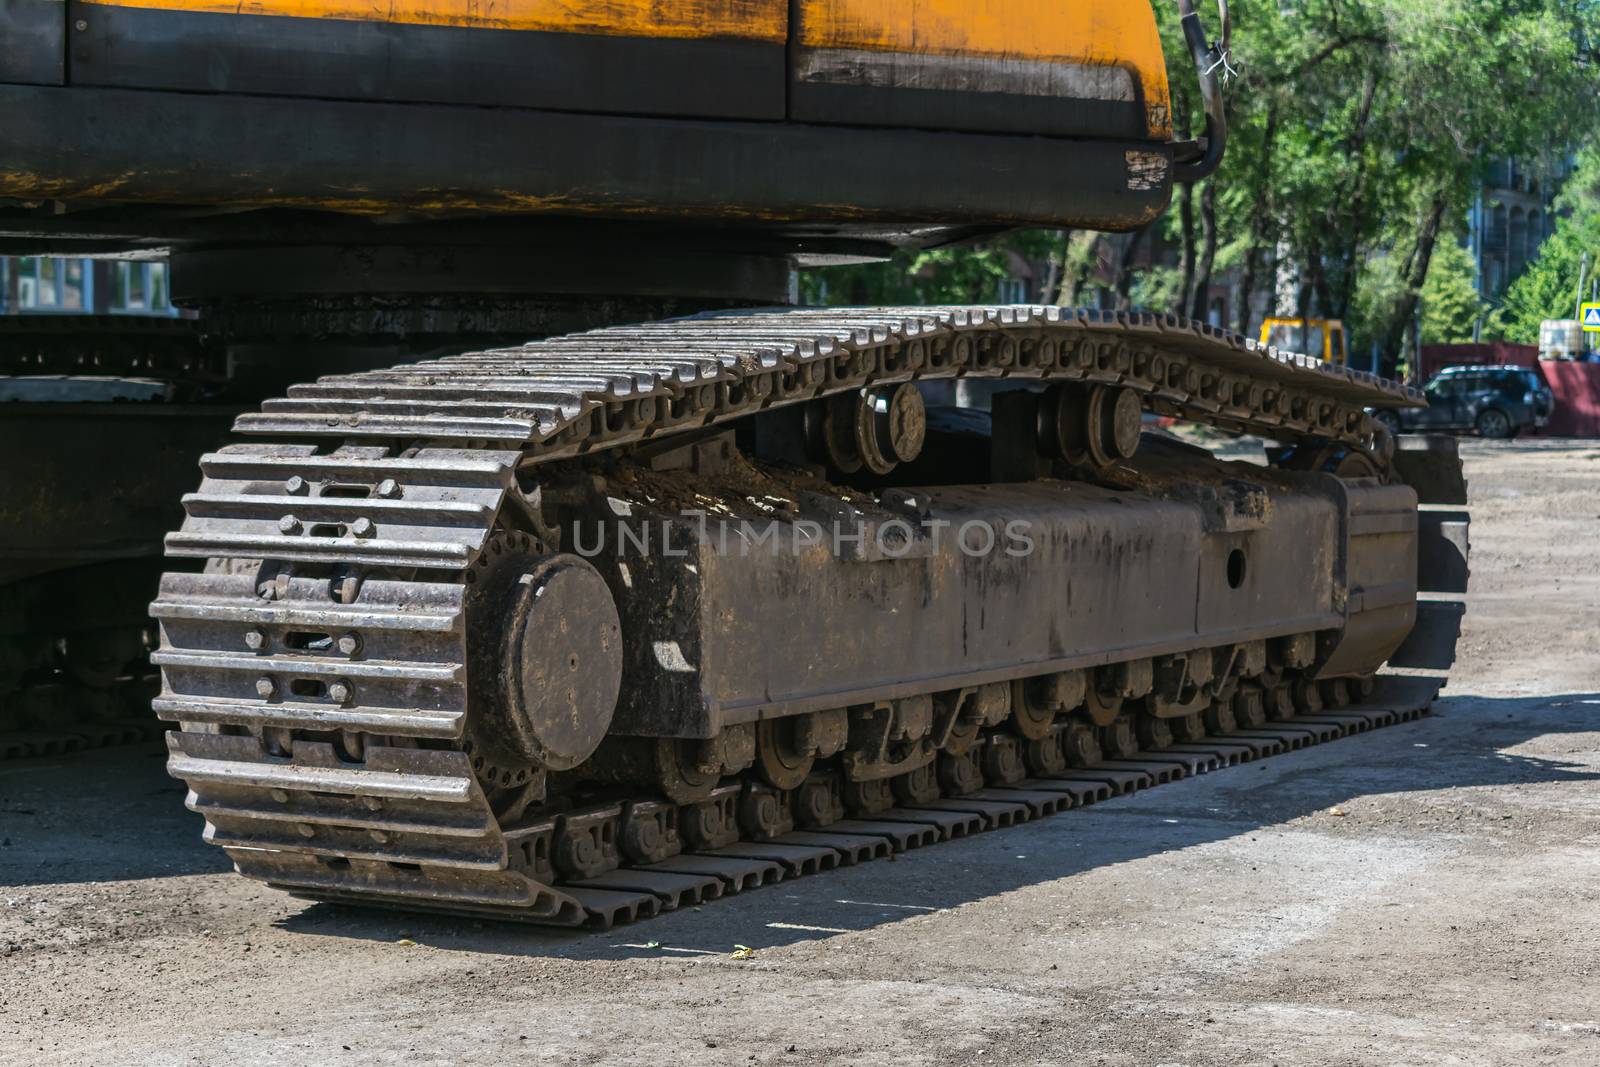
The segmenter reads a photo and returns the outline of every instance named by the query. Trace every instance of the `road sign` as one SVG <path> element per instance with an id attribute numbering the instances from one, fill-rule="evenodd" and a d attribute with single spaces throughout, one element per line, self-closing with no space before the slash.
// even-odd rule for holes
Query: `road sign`
<path id="1" fill-rule="evenodd" d="M 1592 302 L 1581 305 L 1579 315 L 1584 331 L 1600 333 L 1600 302 Z"/>

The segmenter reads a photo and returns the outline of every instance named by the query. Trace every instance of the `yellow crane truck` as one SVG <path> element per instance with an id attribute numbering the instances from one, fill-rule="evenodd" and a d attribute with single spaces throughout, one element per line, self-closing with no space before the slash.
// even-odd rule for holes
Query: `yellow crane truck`
<path id="1" fill-rule="evenodd" d="M 307 897 L 569 925 L 609 923 L 1027 818 L 1422 713 L 1437 677 L 1378 678 L 1384 663 L 1438 670 L 1454 647 L 1465 575 L 1465 519 L 1426 505 L 1463 503 L 1458 461 L 1445 443 L 1394 439 L 1368 409 L 1421 403 L 1414 390 L 1170 315 L 1036 306 L 797 307 L 795 271 L 1043 226 L 1129 231 L 1161 216 L 1177 183 L 1208 177 L 1224 154 L 1223 57 L 1188 0 L 1176 0 L 1189 55 L 1170 57 L 1205 105 L 1205 134 L 1176 141 L 1156 10 L 1142 0 L 421 0 L 376 6 L 334 0 L 7 0 L 0 21 L 0 253 L 168 260 L 179 320 L 9 318 L 0 325 L 0 433 L 8 472 L 0 492 L 0 692 L 13 752 L 48 751 L 48 736 L 115 734 L 154 665 L 172 772 L 240 872 Z M 1143 426 L 1146 414 L 1269 439 L 1270 464 L 1235 464 Z"/>

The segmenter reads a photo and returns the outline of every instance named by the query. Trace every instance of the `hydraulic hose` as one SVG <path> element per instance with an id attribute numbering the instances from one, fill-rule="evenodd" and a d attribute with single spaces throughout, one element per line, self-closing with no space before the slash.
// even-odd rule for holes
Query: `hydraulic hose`
<path id="1" fill-rule="evenodd" d="M 1204 135 L 1198 141 L 1182 142 L 1176 146 L 1174 176 L 1176 181 L 1190 183 L 1205 179 L 1216 171 L 1224 156 L 1227 140 L 1227 123 L 1219 73 L 1227 68 L 1231 35 L 1231 22 L 1227 0 L 1217 0 L 1221 22 L 1221 35 L 1216 43 L 1210 42 L 1192 0 L 1178 0 L 1182 27 L 1196 69 L 1206 119 Z"/>

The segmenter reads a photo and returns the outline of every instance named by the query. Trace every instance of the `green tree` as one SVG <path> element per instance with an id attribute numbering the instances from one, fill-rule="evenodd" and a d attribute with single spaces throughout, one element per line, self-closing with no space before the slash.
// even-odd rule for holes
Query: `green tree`
<path id="1" fill-rule="evenodd" d="M 1001 282 L 1011 277 L 1015 256 L 1033 262 L 1054 263 L 1057 274 L 1056 289 L 1071 271 L 1084 271 L 1084 257 L 1070 248 L 1066 231 L 1021 230 L 983 241 L 914 252 L 898 251 L 885 263 L 826 267 L 801 274 L 801 298 L 806 304 L 859 305 L 938 303 L 965 304 L 995 302 Z M 1057 296 L 1040 291 L 1026 295 L 1029 301 L 1054 301 Z"/>
<path id="2" fill-rule="evenodd" d="M 1558 208 L 1566 212 L 1550 237 L 1542 244 L 1536 257 L 1508 288 L 1498 317 L 1507 340 L 1536 345 L 1543 320 L 1566 319 L 1575 315 L 1582 258 L 1587 252 L 1591 279 L 1600 271 L 1600 145 L 1588 147 L 1581 155 L 1578 168 L 1558 202 Z"/>
<path id="3" fill-rule="evenodd" d="M 1460 343 L 1473 341 L 1475 324 L 1487 315 L 1488 305 L 1478 294 L 1475 282 L 1475 265 L 1471 253 L 1456 240 L 1443 240 L 1433 256 L 1421 296 L 1423 343 Z"/>
<path id="4" fill-rule="evenodd" d="M 1462 297 L 1455 236 L 1486 173 L 1503 157 L 1533 157 L 1555 143 L 1581 141 L 1595 129 L 1600 106 L 1600 66 L 1593 55 L 1600 0 L 1296 0 L 1233 0 L 1234 65 L 1241 73 L 1227 91 L 1230 151 L 1217 175 L 1196 189 L 1177 189 L 1170 213 L 1133 242 L 1060 231 L 990 238 L 977 245 L 897 258 L 872 283 L 849 273 L 828 274 L 828 299 L 846 301 L 845 292 L 894 293 L 913 299 L 989 299 L 1013 252 L 1046 260 L 1051 270 L 1034 299 L 1091 302 L 1082 285 L 1098 272 L 1113 301 L 1199 315 L 1213 274 L 1236 267 L 1241 289 L 1234 326 L 1247 330 L 1253 303 L 1290 282 L 1285 313 L 1347 319 L 1355 351 L 1378 349 L 1389 367 L 1404 348 L 1437 254 L 1447 259 L 1435 283 Z M 1171 74 L 1175 136 L 1193 136 L 1202 122 L 1187 53 L 1181 45 L 1174 4 L 1157 2 Z M 1177 245 L 1177 268 L 1159 266 L 1148 278 L 1131 276 L 1143 257 L 1126 255 L 1154 236 Z M 1439 313 L 1455 317 L 1468 309 L 1460 303 Z M 1429 331 L 1443 322 L 1426 311 Z"/>
<path id="5" fill-rule="evenodd" d="M 1499 316 L 1506 340 L 1529 344 L 1538 344 L 1541 323 L 1548 319 L 1571 319 L 1576 312 L 1581 257 L 1587 252 L 1589 263 L 1589 277 L 1594 277 L 1600 252 L 1600 213 L 1562 219 L 1541 248 L 1539 255 L 1508 289 Z"/>

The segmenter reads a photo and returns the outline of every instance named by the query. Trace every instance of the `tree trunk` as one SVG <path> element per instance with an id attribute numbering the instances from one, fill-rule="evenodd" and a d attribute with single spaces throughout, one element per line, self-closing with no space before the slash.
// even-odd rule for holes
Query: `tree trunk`
<path id="1" fill-rule="evenodd" d="M 1244 258 L 1244 268 L 1238 288 L 1238 305 L 1235 310 L 1235 329 L 1242 334 L 1248 334 L 1253 315 L 1252 306 L 1260 266 L 1264 252 L 1256 233 L 1256 224 L 1252 222 L 1252 238 Z"/>
<path id="2" fill-rule="evenodd" d="M 1069 247 L 1069 231 L 1058 230 L 1053 233 L 1057 243 L 1055 249 L 1049 254 L 1046 277 L 1037 296 L 1038 300 L 1041 304 L 1055 303 L 1062 283 L 1062 276 Z"/>
<path id="3" fill-rule="evenodd" d="M 1082 262 L 1074 264 L 1071 259 L 1071 246 L 1070 237 L 1067 246 L 1067 260 L 1062 281 L 1061 291 L 1057 301 L 1061 306 L 1076 307 L 1082 305 L 1082 290 L 1085 282 L 1098 263 L 1098 247 L 1100 240 L 1099 234 L 1090 234 Z"/>
<path id="4" fill-rule="evenodd" d="M 1386 377 L 1394 377 L 1401 355 L 1405 354 L 1406 335 L 1416 314 L 1418 300 L 1429 269 L 1449 199 L 1444 190 L 1434 193 L 1420 219 L 1415 246 L 1401 268 L 1401 297 L 1392 311 L 1382 335 L 1381 372 Z"/>
<path id="5" fill-rule="evenodd" d="M 1307 270 L 1308 279 L 1316 298 L 1316 307 L 1319 313 L 1318 317 L 1337 318 L 1332 289 L 1328 280 L 1326 266 L 1326 257 L 1319 244 L 1313 247 L 1308 257 Z"/>
<path id="6" fill-rule="evenodd" d="M 1200 198 L 1200 206 L 1202 233 L 1199 262 L 1185 291 L 1190 317 L 1200 321 L 1207 321 L 1210 288 L 1217 246 L 1216 185 L 1215 178 L 1206 182 Z"/>
<path id="7" fill-rule="evenodd" d="M 1307 332 L 1304 321 L 1311 317 L 1313 296 L 1312 295 L 1313 288 L 1307 273 L 1303 268 L 1298 286 L 1295 316 L 1300 321 L 1300 325 L 1296 327 L 1292 342 L 1292 350 L 1306 354 L 1313 354 L 1305 352 Z"/>
<path id="8" fill-rule="evenodd" d="M 1197 253 L 1194 219 L 1193 186 L 1185 182 L 1180 188 L 1179 207 L 1181 247 L 1181 281 L 1178 293 L 1178 314 L 1186 314 L 1195 279 Z"/>
<path id="9" fill-rule="evenodd" d="M 1114 285 L 1115 298 L 1114 309 L 1120 311 L 1130 310 L 1132 306 L 1131 291 L 1137 256 L 1149 231 L 1149 225 L 1134 231 L 1125 244 L 1120 257 Z"/>
<path id="10" fill-rule="evenodd" d="M 1267 245 L 1267 228 L 1272 206 L 1271 171 L 1271 158 L 1274 147 L 1278 116 L 1277 104 L 1269 103 L 1262 145 L 1259 151 L 1260 169 L 1251 215 L 1250 236 L 1244 260 L 1244 269 L 1240 284 L 1236 317 L 1236 328 L 1239 333 L 1250 334 L 1253 296 L 1259 280 Z"/>
<path id="11" fill-rule="evenodd" d="M 1365 147 L 1370 131 L 1371 119 L 1378 83 L 1378 67 L 1374 65 L 1367 70 L 1353 131 L 1347 143 L 1347 151 L 1353 162 L 1354 172 L 1350 185 L 1338 201 L 1346 226 L 1341 228 L 1338 218 L 1334 220 L 1333 240 L 1340 253 L 1340 279 L 1337 293 L 1330 284 L 1323 269 L 1324 313 L 1333 318 L 1345 318 L 1353 301 L 1364 257 L 1351 235 L 1360 230 L 1358 225 L 1368 194 L 1368 172 L 1365 163 Z"/>

